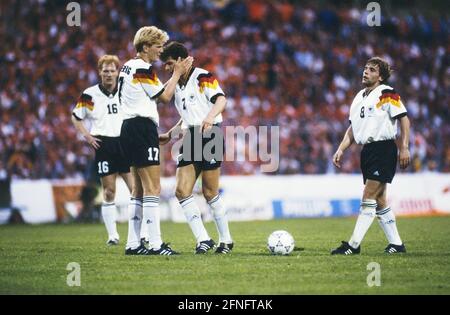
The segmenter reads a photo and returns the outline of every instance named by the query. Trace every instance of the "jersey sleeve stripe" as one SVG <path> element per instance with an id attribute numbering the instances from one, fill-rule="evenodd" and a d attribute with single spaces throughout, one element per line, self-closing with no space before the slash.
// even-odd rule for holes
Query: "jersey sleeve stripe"
<path id="1" fill-rule="evenodd" d="M 218 85 L 218 82 L 216 78 L 210 73 L 203 73 L 198 76 L 197 79 L 199 83 L 200 93 L 203 93 L 205 88 L 216 89 L 217 89 Z"/>
<path id="2" fill-rule="evenodd" d="M 152 67 L 148 68 L 150 69 L 137 69 L 133 77 L 132 83 L 136 84 L 139 83 L 143 83 L 151 85 L 158 85 L 158 79 L 155 72 L 154 72 Z"/>
<path id="3" fill-rule="evenodd" d="M 83 93 L 78 99 L 75 108 L 78 108 L 85 107 L 92 111 L 94 107 L 94 103 L 92 102 L 92 98 L 90 95 L 86 94 Z"/>
<path id="4" fill-rule="evenodd" d="M 388 103 L 399 108 L 401 108 L 403 104 L 402 103 L 399 94 L 395 93 L 383 93 L 379 98 L 380 101 L 376 104 L 376 107 L 379 108 Z"/>
<path id="5" fill-rule="evenodd" d="M 197 80 L 199 81 L 199 85 L 201 85 L 203 83 L 207 83 L 214 84 L 215 81 L 217 81 L 215 77 L 210 73 L 203 73 L 199 75 L 198 74 Z"/>

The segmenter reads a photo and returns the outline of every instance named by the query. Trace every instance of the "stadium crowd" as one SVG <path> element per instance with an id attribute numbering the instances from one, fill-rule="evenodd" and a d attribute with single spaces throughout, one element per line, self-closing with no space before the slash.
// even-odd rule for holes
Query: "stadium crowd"
<path id="1" fill-rule="evenodd" d="M 382 12 L 382 27 L 368 27 L 366 6 L 336 5 L 331 2 L 315 2 L 247 0 L 225 1 L 124 1 L 81 1 L 81 26 L 67 26 L 65 1 L 30 0 L 26 1 L 1 1 L 0 46 L 0 172 L 7 172 L 12 178 L 86 178 L 92 165 L 93 153 L 89 146 L 78 136 L 70 120 L 71 111 L 77 98 L 84 89 L 98 82 L 96 65 L 98 57 L 105 53 L 117 54 L 122 62 L 135 55 L 132 40 L 135 30 L 144 25 L 156 25 L 168 31 L 171 39 L 185 43 L 195 58 L 195 64 L 214 72 L 228 97 L 224 125 L 247 126 L 280 126 L 280 165 L 277 174 L 320 174 L 336 172 L 331 163 L 332 155 L 348 125 L 348 111 L 352 99 L 361 88 L 362 69 L 366 60 L 377 54 L 391 62 L 395 71 L 390 82 L 401 96 L 408 110 L 412 125 L 411 142 L 412 165 L 407 172 L 439 171 L 450 172 L 450 131 L 449 95 L 450 81 L 449 48 L 449 16 L 444 12 L 423 13 L 398 5 Z M 230 175 L 260 173 L 258 162 L 225 162 L 222 173 Z M 160 106 L 161 131 L 166 131 L 179 119 L 174 106 Z M 347 151 L 342 172 L 359 172 L 358 155 Z M 165 150 L 164 176 L 175 175 L 175 166 L 168 146 Z M 168 77 L 159 63 L 157 72 L 163 83 Z"/>

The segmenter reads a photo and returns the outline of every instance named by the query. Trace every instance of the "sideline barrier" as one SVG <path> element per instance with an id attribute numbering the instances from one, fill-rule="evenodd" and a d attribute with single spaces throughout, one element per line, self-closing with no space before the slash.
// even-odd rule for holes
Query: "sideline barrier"
<path id="1" fill-rule="evenodd" d="M 356 215 L 359 210 L 360 197 L 363 189 L 362 177 L 358 175 L 312 175 L 270 176 L 259 175 L 255 176 L 222 176 L 221 181 L 221 195 L 227 207 L 230 221 L 264 220 L 286 218 L 309 217 L 334 217 Z M 84 185 L 83 181 L 66 180 L 62 181 L 38 180 L 13 180 L 11 184 L 12 202 L 21 212 L 26 223 L 64 222 L 67 215 L 76 216 L 81 209 L 80 193 Z M 418 216 L 450 214 L 450 174 L 429 173 L 419 174 L 397 174 L 392 185 L 388 185 L 388 201 L 396 215 Z M 184 214 L 174 195 L 175 187 L 175 177 L 161 178 L 161 219 L 177 222 L 185 222 Z M 119 212 L 118 221 L 123 222 L 127 220 L 127 206 L 129 199 L 129 193 L 122 179 L 117 179 L 116 202 Z M 213 220 L 206 203 L 201 194 L 201 188 L 199 184 L 195 189 L 195 196 L 205 221 Z M 101 203 L 101 190 L 97 199 L 97 204 Z"/>

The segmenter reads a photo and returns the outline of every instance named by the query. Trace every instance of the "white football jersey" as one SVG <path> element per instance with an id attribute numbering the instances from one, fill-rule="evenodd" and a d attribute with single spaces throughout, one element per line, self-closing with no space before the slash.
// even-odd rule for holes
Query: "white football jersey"
<path id="1" fill-rule="evenodd" d="M 190 73 L 187 81 L 184 86 L 176 85 L 175 96 L 175 105 L 183 121 L 182 124 L 182 128 L 187 128 L 191 126 L 200 126 L 214 105 L 216 98 L 224 93 L 219 85 L 217 79 L 212 74 L 205 70 L 200 68 L 193 68 Z M 214 123 L 218 123 L 222 122 L 222 115 L 220 114 L 215 117 Z"/>
<path id="2" fill-rule="evenodd" d="M 366 144 L 371 142 L 395 139 L 397 134 L 397 119 L 405 115 L 407 111 L 400 98 L 393 88 L 387 85 L 380 85 L 373 90 L 367 95 L 365 95 L 365 89 L 361 90 L 356 96 L 353 101 L 350 110 L 350 120 L 355 141 L 359 144 Z"/>
<path id="3" fill-rule="evenodd" d="M 164 86 L 158 78 L 153 69 L 152 65 L 139 58 L 135 58 L 130 60 L 124 64 L 120 71 L 118 91 L 120 103 L 123 113 L 125 119 L 137 117 L 144 117 L 151 118 L 159 126 L 159 115 L 157 109 L 157 104 L 156 99 L 164 90 Z"/>
<path id="4" fill-rule="evenodd" d="M 88 119 L 92 122 L 90 130 L 90 134 L 96 136 L 119 137 L 123 118 L 119 105 L 118 95 L 117 91 L 110 93 L 99 84 L 86 88 L 79 98 L 72 112 L 73 115 L 79 120 Z"/>

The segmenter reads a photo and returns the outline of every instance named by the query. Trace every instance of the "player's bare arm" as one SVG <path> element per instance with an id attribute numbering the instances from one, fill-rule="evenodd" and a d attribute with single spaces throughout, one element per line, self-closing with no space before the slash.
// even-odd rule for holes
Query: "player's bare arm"
<path id="1" fill-rule="evenodd" d="M 164 145 L 168 143 L 172 138 L 172 132 L 177 128 L 181 126 L 183 120 L 181 119 L 167 132 L 159 135 L 159 143 L 160 145 Z"/>
<path id="2" fill-rule="evenodd" d="M 90 134 L 84 125 L 84 123 L 82 121 L 78 120 L 73 116 L 72 117 L 72 121 L 74 125 L 78 132 L 82 134 L 85 139 L 94 149 L 98 149 L 100 146 L 100 144 L 101 140 L 91 135 Z"/>
<path id="3" fill-rule="evenodd" d="M 407 116 L 404 116 L 399 119 L 400 123 L 400 129 L 401 133 L 399 151 L 399 161 L 401 169 L 405 169 L 409 166 L 410 162 L 409 142 L 410 128 L 410 124 L 409 120 Z"/>
<path id="4" fill-rule="evenodd" d="M 337 150 L 333 156 L 333 163 L 337 168 L 341 168 L 341 162 L 342 156 L 344 151 L 353 144 L 354 140 L 353 132 L 351 126 L 349 126 L 346 132 L 342 141 Z"/>
<path id="5" fill-rule="evenodd" d="M 168 103 L 172 98 L 174 94 L 177 83 L 181 76 L 191 68 L 193 61 L 193 56 L 189 56 L 184 59 L 178 58 L 174 66 L 174 70 L 170 79 L 165 83 L 165 87 L 164 91 L 158 98 L 158 100 L 164 103 Z"/>
<path id="6" fill-rule="evenodd" d="M 200 130 L 200 132 L 205 132 L 209 130 L 212 126 L 217 115 L 221 114 L 224 110 L 226 106 L 226 99 L 223 95 L 219 95 L 221 96 L 217 97 L 216 101 L 214 105 L 206 117 L 203 121 Z"/>

